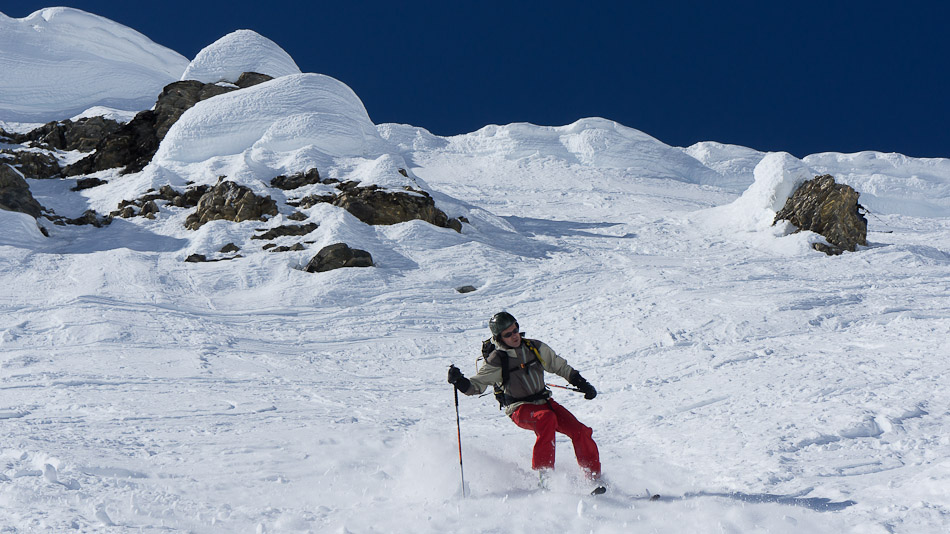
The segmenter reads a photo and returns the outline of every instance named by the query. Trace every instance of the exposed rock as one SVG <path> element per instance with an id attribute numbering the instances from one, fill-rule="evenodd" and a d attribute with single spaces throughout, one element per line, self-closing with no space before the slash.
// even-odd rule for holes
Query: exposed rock
<path id="1" fill-rule="evenodd" d="M 143 204 L 140 215 L 146 217 L 153 220 L 160 210 L 154 200 L 149 200 Z"/>
<path id="2" fill-rule="evenodd" d="M 377 186 L 358 187 L 358 182 L 349 181 L 336 186 L 341 191 L 336 194 L 327 194 L 309 195 L 298 200 L 288 200 L 287 205 L 307 209 L 319 203 L 329 203 L 344 208 L 364 223 L 372 225 L 390 225 L 417 219 L 425 221 L 437 226 L 451 228 L 459 232 L 463 229 L 460 219 L 449 219 L 445 213 L 435 207 L 434 201 L 427 192 L 414 190 L 408 188 L 404 191 L 393 191 L 381 189 Z M 289 190 L 305 184 L 280 176 L 271 181 L 273 186 L 286 185 Z M 323 180 L 319 183 L 331 183 L 331 180 Z M 299 179 L 300 175 L 293 175 Z"/>
<path id="3" fill-rule="evenodd" d="M 155 132 L 159 140 L 163 139 L 171 127 L 180 117 L 186 111 L 201 101 L 222 94 L 236 90 L 235 88 L 216 84 L 207 84 L 192 80 L 185 80 L 172 83 L 166 86 L 158 97 L 154 110 L 156 115 Z"/>
<path id="4" fill-rule="evenodd" d="M 107 181 L 102 180 L 98 178 L 84 178 L 77 180 L 76 185 L 70 190 L 75 191 L 79 191 L 92 188 L 101 185 L 108 183 Z"/>
<path id="5" fill-rule="evenodd" d="M 830 255 L 840 254 L 844 251 L 855 251 L 858 245 L 866 246 L 867 220 L 859 211 L 858 194 L 852 187 L 842 184 L 837 184 L 831 175 L 821 175 L 802 184 L 788 200 L 783 208 L 777 213 L 773 224 L 780 220 L 788 220 L 800 230 L 808 230 L 822 235 L 831 246 L 820 243 L 813 244 L 814 248 Z"/>
<path id="6" fill-rule="evenodd" d="M 92 210 L 86 210 L 80 217 L 74 218 L 68 218 L 53 215 L 48 217 L 55 224 L 59 226 L 72 225 L 91 225 L 97 228 L 109 225 L 113 220 L 112 216 L 103 216 Z"/>
<path id="7" fill-rule="evenodd" d="M 344 267 L 370 267 L 374 265 L 370 253 L 365 251 L 351 248 L 344 243 L 337 243 L 323 248 L 310 260 L 305 270 L 312 273 L 319 272 L 323 272 Z"/>
<path id="8" fill-rule="evenodd" d="M 204 255 L 195 253 L 190 255 L 184 260 L 185 262 L 194 263 L 215 262 L 231 260 L 241 258 L 241 255 L 236 255 L 234 256 L 209 259 Z"/>
<path id="9" fill-rule="evenodd" d="M 273 79 L 272 76 L 255 72 L 243 72 L 235 83 L 238 87 L 242 89 L 250 87 Z"/>
<path id="10" fill-rule="evenodd" d="M 221 248 L 219 252 L 224 253 L 230 253 L 237 252 L 241 249 L 238 246 L 233 243 L 228 243 L 228 244 Z"/>
<path id="11" fill-rule="evenodd" d="M 277 246 L 269 249 L 270 252 L 277 252 L 298 251 L 305 250 L 305 246 L 301 243 L 297 243 L 291 246 Z"/>
<path id="12" fill-rule="evenodd" d="M 456 288 L 456 291 L 463 294 L 473 292 L 477 290 L 478 289 L 471 285 L 467 285 Z"/>
<path id="13" fill-rule="evenodd" d="M 198 202 L 196 212 L 187 217 L 185 224 L 188 229 L 196 230 L 209 221 L 223 219 L 238 222 L 249 220 L 263 220 L 267 215 L 274 216 L 278 214 L 276 202 L 271 197 L 260 197 L 256 195 L 248 188 L 229 181 L 219 181 L 212 189 L 203 195 Z"/>
<path id="14" fill-rule="evenodd" d="M 101 117 L 88 117 L 75 120 L 69 120 L 50 122 L 25 134 L 15 134 L 11 136 L 15 142 L 23 144 L 28 143 L 35 146 L 56 150 L 88 152 L 94 150 L 98 143 L 122 126 L 119 122 Z"/>
<path id="15" fill-rule="evenodd" d="M 296 221 L 301 221 L 306 220 L 310 217 L 309 216 L 299 211 L 295 211 L 290 216 L 289 214 L 288 219 Z"/>
<path id="16" fill-rule="evenodd" d="M 211 188 L 211 186 L 203 185 L 189 188 L 183 193 L 179 193 L 169 186 L 165 185 L 160 189 L 159 193 L 162 199 L 168 200 L 170 204 L 176 207 L 187 208 L 196 207 L 201 199 Z"/>
<path id="17" fill-rule="evenodd" d="M 147 216 L 159 212 L 158 205 L 153 201 L 160 200 L 167 201 L 169 205 L 184 208 L 196 207 L 201 197 L 210 190 L 211 186 L 203 185 L 190 188 L 183 193 L 177 191 L 169 185 L 163 185 L 158 192 L 151 190 L 141 198 L 133 200 L 123 200 L 119 205 L 117 210 L 109 215 L 127 218 L 139 215 Z M 151 206 L 146 207 L 150 202 Z"/>
<path id="18" fill-rule="evenodd" d="M 290 190 L 309 185 L 321 183 L 333 183 L 335 180 L 323 182 L 316 167 L 301 173 L 294 174 L 289 176 L 281 175 L 274 178 L 270 181 L 271 186 L 284 190 Z"/>
<path id="19" fill-rule="evenodd" d="M 252 236 L 251 239 L 264 240 L 272 240 L 282 236 L 299 236 L 306 235 L 315 230 L 319 226 L 315 223 L 310 223 L 303 225 L 286 225 L 267 230 L 264 234 Z"/>
<path id="20" fill-rule="evenodd" d="M 247 77 L 242 76 L 237 87 L 215 84 L 206 84 L 192 80 L 180 81 L 167 85 L 159 96 L 153 109 L 140 112 L 127 124 L 123 125 L 97 143 L 95 147 L 95 153 L 66 168 L 64 172 L 66 176 L 86 174 L 102 170 L 121 167 L 124 174 L 141 171 L 151 160 L 167 132 L 183 113 L 200 101 L 241 88 L 250 86 L 270 78 L 264 75 L 250 73 Z"/>
<path id="21" fill-rule="evenodd" d="M 157 150 L 160 140 L 155 133 L 157 120 L 156 111 L 147 110 L 139 113 L 129 122 L 99 142 L 94 153 L 73 164 L 66 167 L 63 172 L 66 177 L 93 173 L 102 170 L 123 167 L 122 174 L 141 171 L 151 160 Z"/>
<path id="22" fill-rule="evenodd" d="M 421 191 L 394 192 L 381 189 L 376 186 L 364 187 L 366 188 L 352 187 L 345 188 L 333 201 L 334 205 L 342 207 L 366 224 L 375 225 L 387 225 L 419 219 L 440 227 L 450 227 L 461 232 L 461 224 L 456 220 L 451 224 L 445 213 L 435 207 L 434 201 L 428 193 Z"/>
<path id="23" fill-rule="evenodd" d="M 132 206 L 125 206 L 120 209 L 112 212 L 109 214 L 114 217 L 129 218 L 136 216 L 137 210 Z"/>
<path id="24" fill-rule="evenodd" d="M 57 177 L 61 176 L 61 169 L 58 162 L 55 157 L 44 152 L 40 152 L 24 150 L 17 151 L 9 150 L 0 150 L 0 153 L 5 154 L 7 162 L 18 169 L 25 177 L 35 179 L 45 179 Z"/>
<path id="25" fill-rule="evenodd" d="M 333 203 L 336 198 L 336 195 L 309 195 L 297 201 L 288 201 L 287 204 L 296 207 L 307 209 L 319 203 Z"/>
<path id="26" fill-rule="evenodd" d="M 35 218 L 40 216 L 44 208 L 35 200 L 30 191 L 29 186 L 22 176 L 8 164 L 0 162 L 0 209 L 25 213 Z"/>

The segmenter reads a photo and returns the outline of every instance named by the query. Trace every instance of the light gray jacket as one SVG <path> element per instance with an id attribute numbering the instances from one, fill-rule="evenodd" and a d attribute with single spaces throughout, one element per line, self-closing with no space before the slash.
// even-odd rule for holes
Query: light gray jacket
<path id="1" fill-rule="evenodd" d="M 512 348 L 498 348 L 488 356 L 486 363 L 478 371 L 476 375 L 470 378 L 471 386 L 464 394 L 475 395 L 483 393 L 490 385 L 502 385 L 503 375 L 502 366 L 507 365 L 510 371 L 508 383 L 503 386 L 504 393 L 513 399 L 524 398 L 545 391 L 544 371 L 555 373 L 568 381 L 574 369 L 565 360 L 557 355 L 549 346 L 537 340 L 523 340 L 520 347 Z M 510 416 L 525 401 L 514 401 L 506 407 L 505 413 Z M 526 345 L 525 341 L 531 343 L 538 350 L 537 354 Z M 544 404 L 545 400 L 527 401 L 536 404 Z M 540 364 L 532 363 L 540 359 Z"/>

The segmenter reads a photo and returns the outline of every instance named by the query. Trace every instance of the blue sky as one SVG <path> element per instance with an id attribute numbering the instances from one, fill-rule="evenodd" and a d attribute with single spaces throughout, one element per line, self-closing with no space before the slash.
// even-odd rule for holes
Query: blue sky
<path id="1" fill-rule="evenodd" d="M 560 126 L 584 117 L 601 116 L 643 131 L 671 145 L 686 146 L 705 139 L 770 151 L 785 150 L 799 157 L 816 152 L 874 150 L 924 157 L 950 157 L 950 45 L 947 40 L 950 3 L 940 2 L 644 2 L 450 2 L 357 2 L 244 1 L 212 2 L 170 0 L 141 3 L 94 0 L 47 3 L 26 0 L 1 9 L 6 15 L 19 18 L 45 6 L 68 5 L 115 20 L 190 58 L 202 48 L 234 29 L 252 29 L 276 42 L 292 56 L 303 71 L 324 73 L 347 83 L 361 98 L 375 123 L 398 122 L 423 127 L 440 136 L 469 132 L 488 124 L 523 122 Z"/>

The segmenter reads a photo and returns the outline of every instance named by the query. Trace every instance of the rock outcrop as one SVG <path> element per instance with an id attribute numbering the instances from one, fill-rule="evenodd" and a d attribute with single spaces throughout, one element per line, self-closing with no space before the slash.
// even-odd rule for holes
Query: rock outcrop
<path id="1" fill-rule="evenodd" d="M 184 192 L 180 192 L 168 185 L 163 185 L 157 193 L 153 190 L 138 199 L 132 200 L 125 200 L 120 203 L 117 210 L 109 215 L 127 218 L 139 215 L 146 216 L 158 213 L 159 209 L 155 201 L 162 200 L 175 207 L 187 208 L 196 207 L 199 201 L 212 187 L 204 185 L 189 188 Z"/>
<path id="2" fill-rule="evenodd" d="M 95 153 L 65 168 L 64 175 L 69 176 L 82 175 L 113 168 L 122 168 L 123 174 L 141 171 L 151 160 L 168 131 L 181 115 L 200 101 L 235 90 L 252 86 L 272 78 L 268 76 L 254 73 L 244 73 L 233 86 L 201 82 L 190 80 L 175 82 L 165 87 L 156 102 L 154 109 L 140 112 L 129 122 L 108 135 L 95 145 Z"/>
<path id="3" fill-rule="evenodd" d="M 286 236 L 305 236 L 319 227 L 315 222 L 301 225 L 285 225 L 270 229 L 261 230 L 263 233 L 259 235 L 255 235 L 250 238 L 253 240 L 271 240 Z"/>
<path id="4" fill-rule="evenodd" d="M 14 134 L 10 136 L 14 142 L 53 150 L 76 151 L 89 152 L 95 149 L 98 143 L 121 127 L 119 122 L 101 117 L 88 117 L 75 120 L 67 120 L 50 122 L 25 134 Z"/>
<path id="5" fill-rule="evenodd" d="M 830 255 L 838 255 L 845 251 L 855 252 L 857 245 L 866 246 L 867 220 L 859 211 L 861 207 L 858 203 L 859 194 L 852 187 L 842 184 L 837 184 L 831 175 L 822 175 L 803 183 L 787 201 L 784 207 L 777 213 L 773 224 L 781 220 L 788 220 L 800 230 L 808 230 L 820 234 L 827 240 L 828 244 L 818 243 L 813 245 L 815 249 Z"/>
<path id="6" fill-rule="evenodd" d="M 307 209 L 319 203 L 329 203 L 345 209 L 364 223 L 372 225 L 389 225 L 418 219 L 440 227 L 451 228 L 461 233 L 462 219 L 451 219 L 442 211 L 435 206 L 435 202 L 427 192 L 408 188 L 403 191 L 386 190 L 374 185 L 360 188 L 358 182 L 350 181 L 341 183 L 334 179 L 322 179 L 315 168 L 308 171 L 290 176 L 278 176 L 271 180 L 271 185 L 280 189 L 291 190 L 307 185 L 336 183 L 338 192 L 310 195 L 294 200 L 288 200 L 287 205 Z M 406 171 L 400 169 L 400 174 L 407 176 Z"/>
<path id="7" fill-rule="evenodd" d="M 373 186 L 368 187 L 347 187 L 334 199 L 333 204 L 342 207 L 366 224 L 375 225 L 389 225 L 419 219 L 441 227 L 449 227 L 449 220 L 445 213 L 435 207 L 434 201 L 429 194 L 423 191 L 392 192 Z M 457 232 L 462 229 L 458 224 Z"/>
<path id="8" fill-rule="evenodd" d="M 294 174 L 289 176 L 281 175 L 274 178 L 270 181 L 271 186 L 284 190 L 290 190 L 309 185 L 321 183 L 327 184 L 339 182 L 333 179 L 322 180 L 317 169 L 313 168 L 301 173 Z"/>
<path id="9" fill-rule="evenodd" d="M 44 208 L 35 200 L 30 191 L 29 186 L 22 176 L 8 164 L 0 162 L 0 209 L 25 213 L 35 218 L 40 216 Z"/>
<path id="10" fill-rule="evenodd" d="M 12 166 L 22 173 L 25 177 L 33 179 L 44 179 L 61 177 L 61 169 L 59 163 L 56 158 L 47 153 L 29 150 L 6 150 L 0 150 L 0 155 Z"/>
<path id="11" fill-rule="evenodd" d="M 196 230 L 209 221 L 222 219 L 237 222 L 249 220 L 263 220 L 268 216 L 276 216 L 278 212 L 276 203 L 271 197 L 260 197 L 256 195 L 248 188 L 229 181 L 220 181 L 207 192 L 203 194 L 197 204 L 196 212 L 187 217 L 185 224 L 188 229 Z"/>
<path id="12" fill-rule="evenodd" d="M 337 243 L 323 248 L 312 258 L 306 267 L 306 271 L 311 273 L 322 272 L 345 267 L 369 267 L 373 266 L 373 261 L 370 253 L 362 250 L 350 248 L 346 243 Z"/>
<path id="13" fill-rule="evenodd" d="M 98 143 L 94 153 L 66 167 L 62 173 L 66 176 L 76 176 L 113 168 L 122 168 L 122 174 L 140 171 L 149 163 L 157 150 L 160 140 L 155 134 L 157 119 L 155 111 L 147 110 L 139 113 L 128 123 L 123 125 Z"/>

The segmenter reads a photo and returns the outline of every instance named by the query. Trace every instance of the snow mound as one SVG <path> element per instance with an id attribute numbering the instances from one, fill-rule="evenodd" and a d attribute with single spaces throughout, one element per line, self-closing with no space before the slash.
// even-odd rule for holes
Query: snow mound
<path id="1" fill-rule="evenodd" d="M 388 145 L 380 136 L 357 95 L 346 85 L 333 78 L 318 74 L 298 74 L 286 76 L 245 89 L 225 94 L 200 102 L 185 113 L 172 127 L 162 142 L 153 162 L 164 163 L 174 162 L 187 163 L 201 162 L 215 157 L 239 154 L 251 148 L 276 152 L 286 152 L 310 146 L 329 156 L 360 156 L 385 152 Z"/>
<path id="2" fill-rule="evenodd" d="M 388 123 L 377 125 L 377 129 L 382 137 L 402 150 L 408 152 L 432 150 L 445 148 L 449 143 L 445 138 L 435 135 L 423 128 L 409 125 Z"/>
<path id="3" fill-rule="evenodd" d="M 936 158 L 912 158 L 900 154 L 866 151 L 852 154 L 822 153 L 808 156 L 803 160 L 820 174 L 832 174 L 838 182 L 849 184 L 860 193 L 860 203 L 874 212 L 926 217 L 950 217 L 950 159 Z"/>
<path id="4" fill-rule="evenodd" d="M 695 144 L 682 150 L 722 176 L 722 180 L 718 185 L 724 189 L 740 193 L 750 186 L 754 181 L 754 169 L 766 154 L 756 150 L 741 146 L 707 141 Z"/>
<path id="5" fill-rule="evenodd" d="M 181 80 L 195 80 L 205 83 L 215 83 L 223 81 L 235 82 L 243 72 L 254 72 L 271 76 L 275 78 L 295 74 L 301 74 L 300 70 L 290 55 L 274 42 L 250 30 L 237 30 L 219 39 L 199 52 L 181 76 Z"/>
<path id="6" fill-rule="evenodd" d="M 153 42 L 142 34 L 108 19 L 73 8 L 55 7 L 37 11 L 23 19 L 13 19 L 0 12 L 0 111 L 0 120 L 15 122 L 43 122 L 68 118 L 96 105 L 128 111 L 137 111 L 150 108 L 164 86 L 178 79 L 189 62 L 183 56 Z"/>
<path id="7" fill-rule="evenodd" d="M 767 219 L 770 226 L 775 215 L 785 204 L 787 200 L 802 183 L 815 177 L 816 173 L 804 162 L 785 152 L 767 154 L 755 168 L 753 172 L 755 182 L 732 204 L 751 215 L 756 221 Z"/>
<path id="8" fill-rule="evenodd" d="M 669 146 L 642 132 L 603 118 L 585 118 L 566 126 L 554 127 L 539 126 L 527 123 L 518 123 L 501 126 L 489 125 L 473 133 L 451 138 L 456 150 L 477 155 L 499 154 L 509 159 L 544 157 L 560 159 L 569 163 L 601 168 L 642 170 L 645 178 L 668 178 L 689 183 L 714 184 L 721 180 L 718 174 L 680 150 Z"/>
<path id="9" fill-rule="evenodd" d="M 24 213 L 9 211 L 0 209 L 0 226 L 5 230 L 0 233 L 0 246 L 12 246 L 20 248 L 34 248 L 48 240 L 41 232 L 35 219 L 31 216 Z"/>

